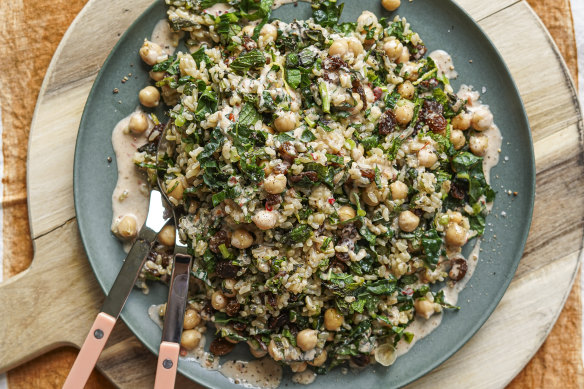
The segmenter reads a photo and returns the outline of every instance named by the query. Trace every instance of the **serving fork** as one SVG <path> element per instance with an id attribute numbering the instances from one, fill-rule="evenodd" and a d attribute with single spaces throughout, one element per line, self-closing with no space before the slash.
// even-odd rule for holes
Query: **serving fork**
<path id="1" fill-rule="evenodd" d="M 154 389 L 161 389 L 173 388 L 175 383 L 183 326 L 189 286 L 190 271 L 192 267 L 192 257 L 188 252 L 188 246 L 180 238 L 178 226 L 177 209 L 168 197 L 165 186 L 160 174 L 158 174 L 158 186 L 171 207 L 175 225 L 175 236 L 174 259 L 172 273 L 163 325 L 161 341 L 158 358 Z M 159 159 L 159 153 L 168 127 L 167 125 L 161 133 L 157 149 L 157 162 Z"/>

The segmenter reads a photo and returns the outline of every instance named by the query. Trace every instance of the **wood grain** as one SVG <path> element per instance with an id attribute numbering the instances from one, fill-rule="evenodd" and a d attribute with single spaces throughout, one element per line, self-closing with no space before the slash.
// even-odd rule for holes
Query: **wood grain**
<path id="1" fill-rule="evenodd" d="M 538 174 L 538 196 L 531 234 L 516 279 L 488 324 L 453 358 L 415 386 L 436 385 L 436 377 L 451 381 L 453 366 L 469 357 L 468 350 L 481 344 L 490 344 L 490 349 L 480 354 L 471 354 L 474 361 L 483 361 L 495 347 L 504 347 L 519 341 L 510 333 L 500 336 L 500 327 L 514 322 L 519 329 L 525 320 L 519 312 L 532 312 L 537 320 L 547 323 L 530 342 L 516 344 L 535 350 L 553 323 L 557 313 L 552 309 L 540 309 L 551 304 L 549 300 L 534 299 L 523 304 L 516 303 L 528 291 L 568 284 L 571 280 L 571 272 L 553 272 L 558 266 L 572 270 L 577 262 L 582 236 L 582 217 L 563 209 L 564 223 L 544 205 L 558 201 L 558 187 L 566 189 L 561 200 L 583 199 L 580 134 L 582 125 L 573 101 L 573 91 L 557 89 L 558 85 L 565 88 L 565 77 L 554 55 L 536 58 L 540 67 L 551 66 L 559 71 L 548 72 L 544 83 L 535 84 L 525 74 L 525 66 L 534 57 L 532 42 L 544 42 L 548 39 L 544 31 L 536 30 L 538 36 L 532 36 L 534 24 L 526 7 L 514 0 L 483 1 L 479 0 L 463 0 L 463 4 L 483 26 L 507 59 L 521 90 L 534 132 Z M 103 40 L 76 38 L 89 49 L 80 51 L 79 44 L 60 50 L 51 69 L 51 78 L 47 80 L 41 93 L 44 103 L 39 105 L 35 118 L 41 117 L 64 130 L 58 142 L 52 143 L 50 134 L 42 131 L 43 123 L 35 123 L 31 149 L 37 151 L 28 165 L 37 172 L 35 181 L 30 182 L 32 226 L 37 252 L 51 238 L 75 225 L 70 222 L 65 229 L 57 228 L 74 217 L 69 176 L 54 173 L 72 160 L 72 146 L 82 104 L 76 103 L 72 116 L 64 104 L 58 110 L 46 108 L 58 101 L 84 101 L 97 68 L 109 51 L 107 47 L 125 27 L 115 17 L 96 21 L 106 26 Z M 0 55 L 3 69 L 16 69 L 28 78 L 16 77 L 8 71 L 0 75 L 0 100 L 12 104 L 2 111 L 4 128 L 16 128 L 17 140 L 11 139 L 9 152 L 4 142 L 4 158 L 11 161 L 11 169 L 21 169 L 32 108 L 22 108 L 20 103 L 30 98 L 31 90 L 37 92 L 50 56 L 63 31 L 85 1 L 53 1 L 54 6 L 46 7 L 45 1 L 26 4 L 11 0 L 0 4 L 0 20 L 7 16 L 9 22 L 0 24 L 0 43 L 8 37 L 17 36 L 20 44 L 9 46 L 17 56 Z M 575 387 L 582 382 L 580 343 L 579 322 L 579 296 L 573 294 L 549 341 L 527 369 L 512 385 L 523 387 Z M 143 366 L 154 366 L 155 360 L 121 323 L 117 328 L 98 366 L 121 387 L 151 387 L 153 371 Z M 47 354 L 9 372 L 10 388 L 59 387 L 73 361 L 75 350 L 68 348 Z M 30 264 L 30 249 L 19 250 L 18 239 L 29 232 L 5 222 L 25 224 L 26 206 L 23 202 L 24 172 L 10 171 L 9 190 L 5 188 L 4 201 L 20 209 L 20 215 L 15 212 L 10 220 L 5 217 L 4 230 L 15 231 L 8 243 L 12 249 L 9 257 L 15 266 L 8 276 Z M 555 27 L 560 33 L 570 30 L 571 20 L 566 17 L 567 1 L 531 0 L 534 5 L 543 4 L 541 15 L 553 14 L 552 32 Z M 149 1 L 134 1 L 130 4 L 141 3 L 136 8 L 105 1 L 107 7 L 119 6 L 114 16 L 124 18 Z M 518 351 L 504 356 L 519 371 L 532 354 Z M 83 312 L 92 318 L 102 297 L 98 295 Z M 509 380 L 508 366 L 501 362 L 498 366 L 506 368 L 495 382 L 499 387 Z M 27 24 L 31 18 L 41 18 L 35 35 L 28 35 Z M 104 377 L 95 375 L 90 387 L 112 387 Z M 96 281 L 88 271 L 76 273 L 87 286 Z M 472 369 L 466 374 L 457 374 L 459 384 L 473 382 Z M 509 40 L 509 32 L 503 25 L 527 36 Z M 39 59 L 19 48 L 34 46 Z M 57 151 L 63 160 L 48 159 L 43 156 Z M 559 306 L 564 302 L 561 293 L 556 295 L 552 306 Z M 177 387 L 196 387 L 183 378 Z M 98 56 L 87 62 L 87 51 Z M 78 316 L 76 324 L 82 326 L 85 319 Z M 65 65 L 72 62 L 83 64 L 72 68 Z M 38 348 L 44 344 L 42 338 L 33 346 Z M 57 189 L 59 196 L 46 196 Z M 516 20 L 530 22 L 524 27 Z M 550 117 L 563 119 L 551 122 Z M 484 360 L 484 367 L 493 361 Z M 573 36 L 566 35 L 567 39 L 573 41 Z M 556 331 L 560 337 L 552 339 Z M 519 48 L 514 42 L 523 42 Z M 31 73 L 30 62 L 35 70 Z M 496 376 L 494 369 L 489 375 Z M 62 22 L 53 26 L 55 20 Z"/>
<path id="2" fill-rule="evenodd" d="M 533 358 L 508 387 L 509 389 L 534 388 L 552 388 L 562 386 L 580 388 L 584 387 L 584 375 L 582 371 L 582 351 L 581 347 L 582 315 L 582 299 L 580 283 L 580 275 L 578 275 L 562 312 L 549 336 Z M 540 17 L 553 38 L 564 60 L 573 80 L 577 83 L 578 77 L 577 54 L 572 15 L 569 0 L 527 0 Z"/>

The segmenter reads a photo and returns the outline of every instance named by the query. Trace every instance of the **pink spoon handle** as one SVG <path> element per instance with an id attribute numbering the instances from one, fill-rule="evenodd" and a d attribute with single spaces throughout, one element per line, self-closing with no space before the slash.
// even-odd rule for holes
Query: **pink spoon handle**
<path id="1" fill-rule="evenodd" d="M 155 381 L 154 389 L 174 389 L 180 348 L 179 344 L 165 341 L 160 344 L 160 346 Z"/>
<path id="2" fill-rule="evenodd" d="M 116 322 L 115 318 L 101 311 L 97 316 L 89 333 L 85 340 L 69 374 L 64 384 L 63 389 L 80 389 L 84 387 L 109 337 Z"/>

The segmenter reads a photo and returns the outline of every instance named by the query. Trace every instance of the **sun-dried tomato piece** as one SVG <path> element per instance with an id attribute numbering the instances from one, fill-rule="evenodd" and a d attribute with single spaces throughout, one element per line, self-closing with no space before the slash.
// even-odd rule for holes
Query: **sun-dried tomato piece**
<path id="1" fill-rule="evenodd" d="M 284 142 L 278 149 L 281 158 L 285 161 L 289 162 L 290 164 L 294 163 L 294 159 L 295 160 L 297 155 L 296 150 L 294 146 L 291 142 Z"/>
<path id="2" fill-rule="evenodd" d="M 284 312 L 279 315 L 274 317 L 273 315 L 268 321 L 268 328 L 272 330 L 274 330 L 278 329 L 282 327 L 290 321 L 288 312 Z"/>
<path id="3" fill-rule="evenodd" d="M 266 198 L 266 206 L 273 206 L 281 203 L 282 201 L 282 196 L 279 194 L 269 194 Z"/>
<path id="4" fill-rule="evenodd" d="M 370 362 L 370 358 L 368 355 L 364 354 L 358 354 L 351 357 L 351 362 L 353 362 L 356 366 L 360 367 L 364 367 L 368 365 Z"/>
<path id="5" fill-rule="evenodd" d="M 216 356 L 223 356 L 229 353 L 234 349 L 235 345 L 235 344 L 232 343 L 223 338 L 215 338 L 211 343 L 209 348 L 210 352 Z"/>
<path id="6" fill-rule="evenodd" d="M 368 104 L 367 101 L 364 89 L 360 81 L 356 78 L 355 77 L 352 81 L 352 89 L 353 93 L 357 93 L 360 97 L 363 104 L 363 108 L 361 109 L 366 109 Z"/>
<path id="7" fill-rule="evenodd" d="M 421 44 L 416 45 L 410 57 L 413 60 L 418 60 L 422 58 L 427 52 L 427 47 L 423 44 L 419 43 Z"/>
<path id="8" fill-rule="evenodd" d="M 302 172 L 297 175 L 294 175 L 290 177 L 290 181 L 293 183 L 297 183 L 301 181 L 304 177 L 308 178 L 311 182 L 317 182 L 318 180 L 318 175 L 316 172 L 312 171 L 305 171 L 307 172 Z"/>
<path id="9" fill-rule="evenodd" d="M 397 123 L 395 115 L 391 110 L 387 110 L 386 112 L 382 114 L 379 120 L 378 125 L 378 130 L 380 135 L 384 136 L 389 134 L 395 130 Z"/>
<path id="10" fill-rule="evenodd" d="M 465 198 L 466 194 L 466 189 L 465 187 L 455 182 L 452 182 L 450 188 L 449 194 L 454 198 L 458 200 L 461 200 Z"/>
<path id="11" fill-rule="evenodd" d="M 237 301 L 236 299 L 230 299 L 225 308 L 226 313 L 230 316 L 234 316 L 238 313 L 240 309 L 240 305 Z"/>
<path id="12" fill-rule="evenodd" d="M 227 232 L 224 230 L 219 230 L 209 241 L 209 248 L 212 252 L 216 253 L 220 253 L 219 246 L 224 243 L 227 248 L 229 245 L 229 240 Z"/>
<path id="13" fill-rule="evenodd" d="M 235 278 L 241 267 L 234 265 L 229 261 L 218 261 L 215 266 L 215 272 L 219 278 L 226 279 Z"/>
<path id="14" fill-rule="evenodd" d="M 467 263 L 465 259 L 463 258 L 457 258 L 452 260 L 452 266 L 449 272 L 449 276 L 451 280 L 455 281 L 459 281 L 460 280 L 465 276 L 468 269 Z"/>
<path id="15" fill-rule="evenodd" d="M 360 169 L 360 170 L 362 177 L 368 178 L 370 180 L 374 180 L 375 178 L 375 173 L 374 169 L 366 168 L 362 169 Z"/>

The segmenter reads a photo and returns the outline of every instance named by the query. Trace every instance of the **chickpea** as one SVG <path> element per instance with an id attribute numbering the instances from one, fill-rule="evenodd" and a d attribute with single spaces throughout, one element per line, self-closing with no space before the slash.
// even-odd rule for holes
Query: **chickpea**
<path id="1" fill-rule="evenodd" d="M 359 40 L 353 37 L 354 38 L 349 38 L 347 41 L 348 47 L 348 51 L 352 53 L 355 57 L 363 53 L 363 46 Z"/>
<path id="2" fill-rule="evenodd" d="M 493 116 L 491 112 L 487 108 L 481 107 L 474 112 L 471 120 L 471 124 L 474 129 L 478 131 L 484 131 L 490 128 L 493 123 Z"/>
<path id="3" fill-rule="evenodd" d="M 296 127 L 296 115 L 292 112 L 287 112 L 282 114 L 273 121 L 277 131 L 282 132 L 286 132 L 294 130 Z"/>
<path id="4" fill-rule="evenodd" d="M 185 330 L 189 330 L 194 328 L 201 323 L 201 318 L 199 314 L 196 310 L 192 309 L 187 309 L 185 313 L 183 323 L 183 327 Z"/>
<path id="5" fill-rule="evenodd" d="M 404 47 L 402 43 L 398 40 L 396 38 L 392 37 L 392 38 L 384 43 L 383 48 L 383 49 L 388 57 L 392 60 L 397 60 L 402 54 Z"/>
<path id="6" fill-rule="evenodd" d="M 181 346 L 188 350 L 192 350 L 198 346 L 202 337 L 201 333 L 198 331 L 193 329 L 189 329 L 189 330 L 184 331 L 181 336 Z"/>
<path id="7" fill-rule="evenodd" d="M 371 12 L 369 11 L 363 11 L 361 15 L 358 17 L 357 22 L 357 27 L 358 31 L 362 32 L 365 31 L 364 27 L 369 26 L 376 25 L 378 22 L 377 16 Z"/>
<path id="8" fill-rule="evenodd" d="M 469 113 L 465 112 L 461 112 L 456 116 L 452 119 L 451 123 L 454 129 L 462 130 L 466 130 L 470 127 L 472 115 Z"/>
<path id="9" fill-rule="evenodd" d="M 146 107 L 157 107 L 159 103 L 160 99 L 160 93 L 156 87 L 152 86 L 148 86 L 144 88 L 139 92 L 139 99 L 140 103 Z"/>
<path id="10" fill-rule="evenodd" d="M 166 303 L 160 305 L 158 310 L 158 314 L 160 317 L 164 317 L 166 312 Z"/>
<path id="11" fill-rule="evenodd" d="M 249 37 L 251 37 L 253 36 L 254 28 L 256 28 L 252 25 L 246 25 L 242 30 L 243 35 L 245 35 Z"/>
<path id="12" fill-rule="evenodd" d="M 175 242 L 175 229 L 174 225 L 167 225 L 163 227 L 163 228 L 159 233 L 157 237 L 158 242 L 163 245 L 169 247 L 174 246 Z"/>
<path id="13" fill-rule="evenodd" d="M 268 348 L 268 352 L 272 358 L 276 361 L 279 361 L 283 359 L 283 354 L 281 350 L 278 347 L 273 339 L 269 342 Z"/>
<path id="14" fill-rule="evenodd" d="M 125 239 L 130 239 L 136 236 L 137 230 L 136 226 L 137 222 L 135 217 L 130 215 L 125 215 L 119 222 L 117 228 L 119 236 Z"/>
<path id="15" fill-rule="evenodd" d="M 431 302 L 425 299 L 418 299 L 414 302 L 414 306 L 417 315 L 426 318 L 424 319 L 429 319 L 435 311 L 434 308 L 434 304 Z"/>
<path id="16" fill-rule="evenodd" d="M 409 100 L 413 98 L 415 91 L 415 89 L 411 81 L 407 80 L 404 83 L 400 84 L 397 88 L 398 93 L 400 94 L 402 98 L 407 99 Z"/>
<path id="17" fill-rule="evenodd" d="M 140 56 L 145 63 L 151 66 L 156 65 L 158 57 L 162 55 L 162 50 L 161 46 L 155 43 L 145 40 L 142 46 L 139 51 Z"/>
<path id="18" fill-rule="evenodd" d="M 270 24 L 266 24 L 261 28 L 260 33 L 260 35 L 263 39 L 264 43 L 272 42 L 276 41 L 278 33 L 277 29 L 274 25 Z"/>
<path id="19" fill-rule="evenodd" d="M 437 162 L 438 158 L 435 152 L 427 147 L 419 150 L 417 154 L 419 166 L 424 166 L 422 167 L 430 168 Z"/>
<path id="20" fill-rule="evenodd" d="M 407 102 L 406 103 L 402 105 L 395 108 L 394 112 L 397 122 L 401 125 L 405 125 L 409 124 L 413 117 L 414 112 L 413 110 L 413 106 L 411 103 Z"/>
<path id="21" fill-rule="evenodd" d="M 253 347 L 250 343 L 249 347 L 250 349 L 250 353 L 256 358 L 261 358 L 265 356 L 268 352 L 267 351 L 262 349 L 263 348 L 257 348 Z"/>
<path id="22" fill-rule="evenodd" d="M 155 81 L 157 82 L 162 80 L 164 77 L 165 72 L 158 72 L 150 71 L 149 74 L 150 78 Z"/>
<path id="23" fill-rule="evenodd" d="M 346 55 L 349 49 L 348 43 L 345 39 L 341 39 L 334 42 L 333 43 L 329 48 L 329 54 L 330 56 L 334 56 L 339 55 L 337 56 L 342 57 Z"/>
<path id="24" fill-rule="evenodd" d="M 184 187 L 180 179 L 179 178 L 175 178 L 170 181 L 167 185 L 166 189 L 169 196 L 172 197 L 177 200 L 182 200 L 184 191 Z"/>
<path id="25" fill-rule="evenodd" d="M 147 116 L 142 112 L 136 112 L 132 114 L 130 119 L 129 126 L 130 131 L 136 134 L 142 134 L 148 129 L 149 125 Z"/>
<path id="26" fill-rule="evenodd" d="M 418 227 L 420 219 L 417 215 L 410 211 L 406 210 L 401 212 L 398 218 L 398 222 L 400 229 L 406 232 L 412 232 Z"/>
<path id="27" fill-rule="evenodd" d="M 408 48 L 406 47 L 404 47 L 399 58 L 395 61 L 399 64 L 400 63 L 404 63 L 408 62 L 410 58 L 410 54 Z"/>
<path id="28" fill-rule="evenodd" d="M 355 217 L 356 217 L 356 211 L 350 206 L 345 205 L 341 207 L 338 211 L 338 215 L 341 222 L 343 222 L 351 219 Z"/>
<path id="29" fill-rule="evenodd" d="M 276 211 L 261 210 L 252 217 L 252 220 L 259 229 L 263 230 L 267 230 L 271 229 L 275 227 L 278 219 L 278 215 Z"/>
<path id="30" fill-rule="evenodd" d="M 478 156 L 484 156 L 486 153 L 488 146 L 488 137 L 484 135 L 478 135 L 474 136 L 474 135 L 470 137 L 469 142 L 470 149 L 472 153 Z"/>
<path id="31" fill-rule="evenodd" d="M 403 200 L 407 199 L 409 189 L 407 185 L 404 183 L 400 181 L 396 181 L 391 184 L 390 185 L 390 189 L 393 201 L 394 200 Z"/>
<path id="32" fill-rule="evenodd" d="M 330 308 L 325 311 L 324 320 L 325 328 L 329 331 L 335 331 L 339 330 L 344 320 L 342 315 L 334 308 Z"/>
<path id="33" fill-rule="evenodd" d="M 312 361 L 307 361 L 307 363 L 313 366 L 317 366 L 316 367 L 323 365 L 326 361 L 327 357 L 327 352 L 326 350 L 322 350 L 322 352 Z"/>
<path id="34" fill-rule="evenodd" d="M 462 148 L 465 144 L 466 143 L 466 139 L 463 132 L 460 130 L 453 130 L 455 129 L 451 130 L 450 139 L 455 149 L 458 150 Z"/>
<path id="35" fill-rule="evenodd" d="M 268 193 L 273 194 L 280 194 L 285 190 L 287 182 L 287 177 L 283 174 L 278 174 L 274 175 L 271 175 L 266 178 L 264 182 L 264 188 Z"/>
<path id="36" fill-rule="evenodd" d="M 305 362 L 291 362 L 290 365 L 291 370 L 296 373 L 299 373 L 305 371 L 307 368 L 307 363 Z"/>
<path id="37" fill-rule="evenodd" d="M 304 351 L 308 351 L 314 349 L 316 346 L 318 339 L 316 330 L 308 329 L 304 329 L 298 333 L 297 338 L 297 345 Z"/>
<path id="38" fill-rule="evenodd" d="M 461 247 L 466 243 L 467 239 L 467 233 L 466 229 L 459 224 L 450 222 L 446 230 L 445 237 L 446 244 L 450 246 L 457 247 Z"/>
<path id="39" fill-rule="evenodd" d="M 384 9 L 385 9 L 388 11 L 393 11 L 397 9 L 400 5 L 400 0 L 381 0 L 381 3 Z"/>
<path id="40" fill-rule="evenodd" d="M 219 310 L 224 309 L 227 304 L 227 300 L 223 294 L 219 291 L 215 291 L 212 295 L 211 300 L 211 304 L 214 309 Z"/>
<path id="41" fill-rule="evenodd" d="M 238 282 L 234 279 L 225 279 L 222 284 L 222 288 L 223 294 L 227 297 L 232 298 L 236 296 L 235 284 Z"/>
<path id="42" fill-rule="evenodd" d="M 252 355 L 256 358 L 263 358 L 267 353 L 268 352 L 262 349 L 254 349 L 250 348 L 250 351 Z"/>
<path id="43" fill-rule="evenodd" d="M 463 218 L 461 213 L 456 211 L 449 213 L 449 221 L 453 223 L 461 224 L 463 222 Z"/>
<path id="44" fill-rule="evenodd" d="M 244 229 L 238 229 L 232 233 L 231 240 L 231 245 L 239 249 L 245 249 L 249 247 L 253 244 L 254 238 L 252 234 L 248 231 Z"/>
<path id="45" fill-rule="evenodd" d="M 362 198 L 364 202 L 368 205 L 373 206 L 377 206 L 380 202 L 380 198 L 379 200 L 377 191 L 378 193 L 377 187 L 375 183 L 373 183 L 366 187 L 362 194 Z"/>

